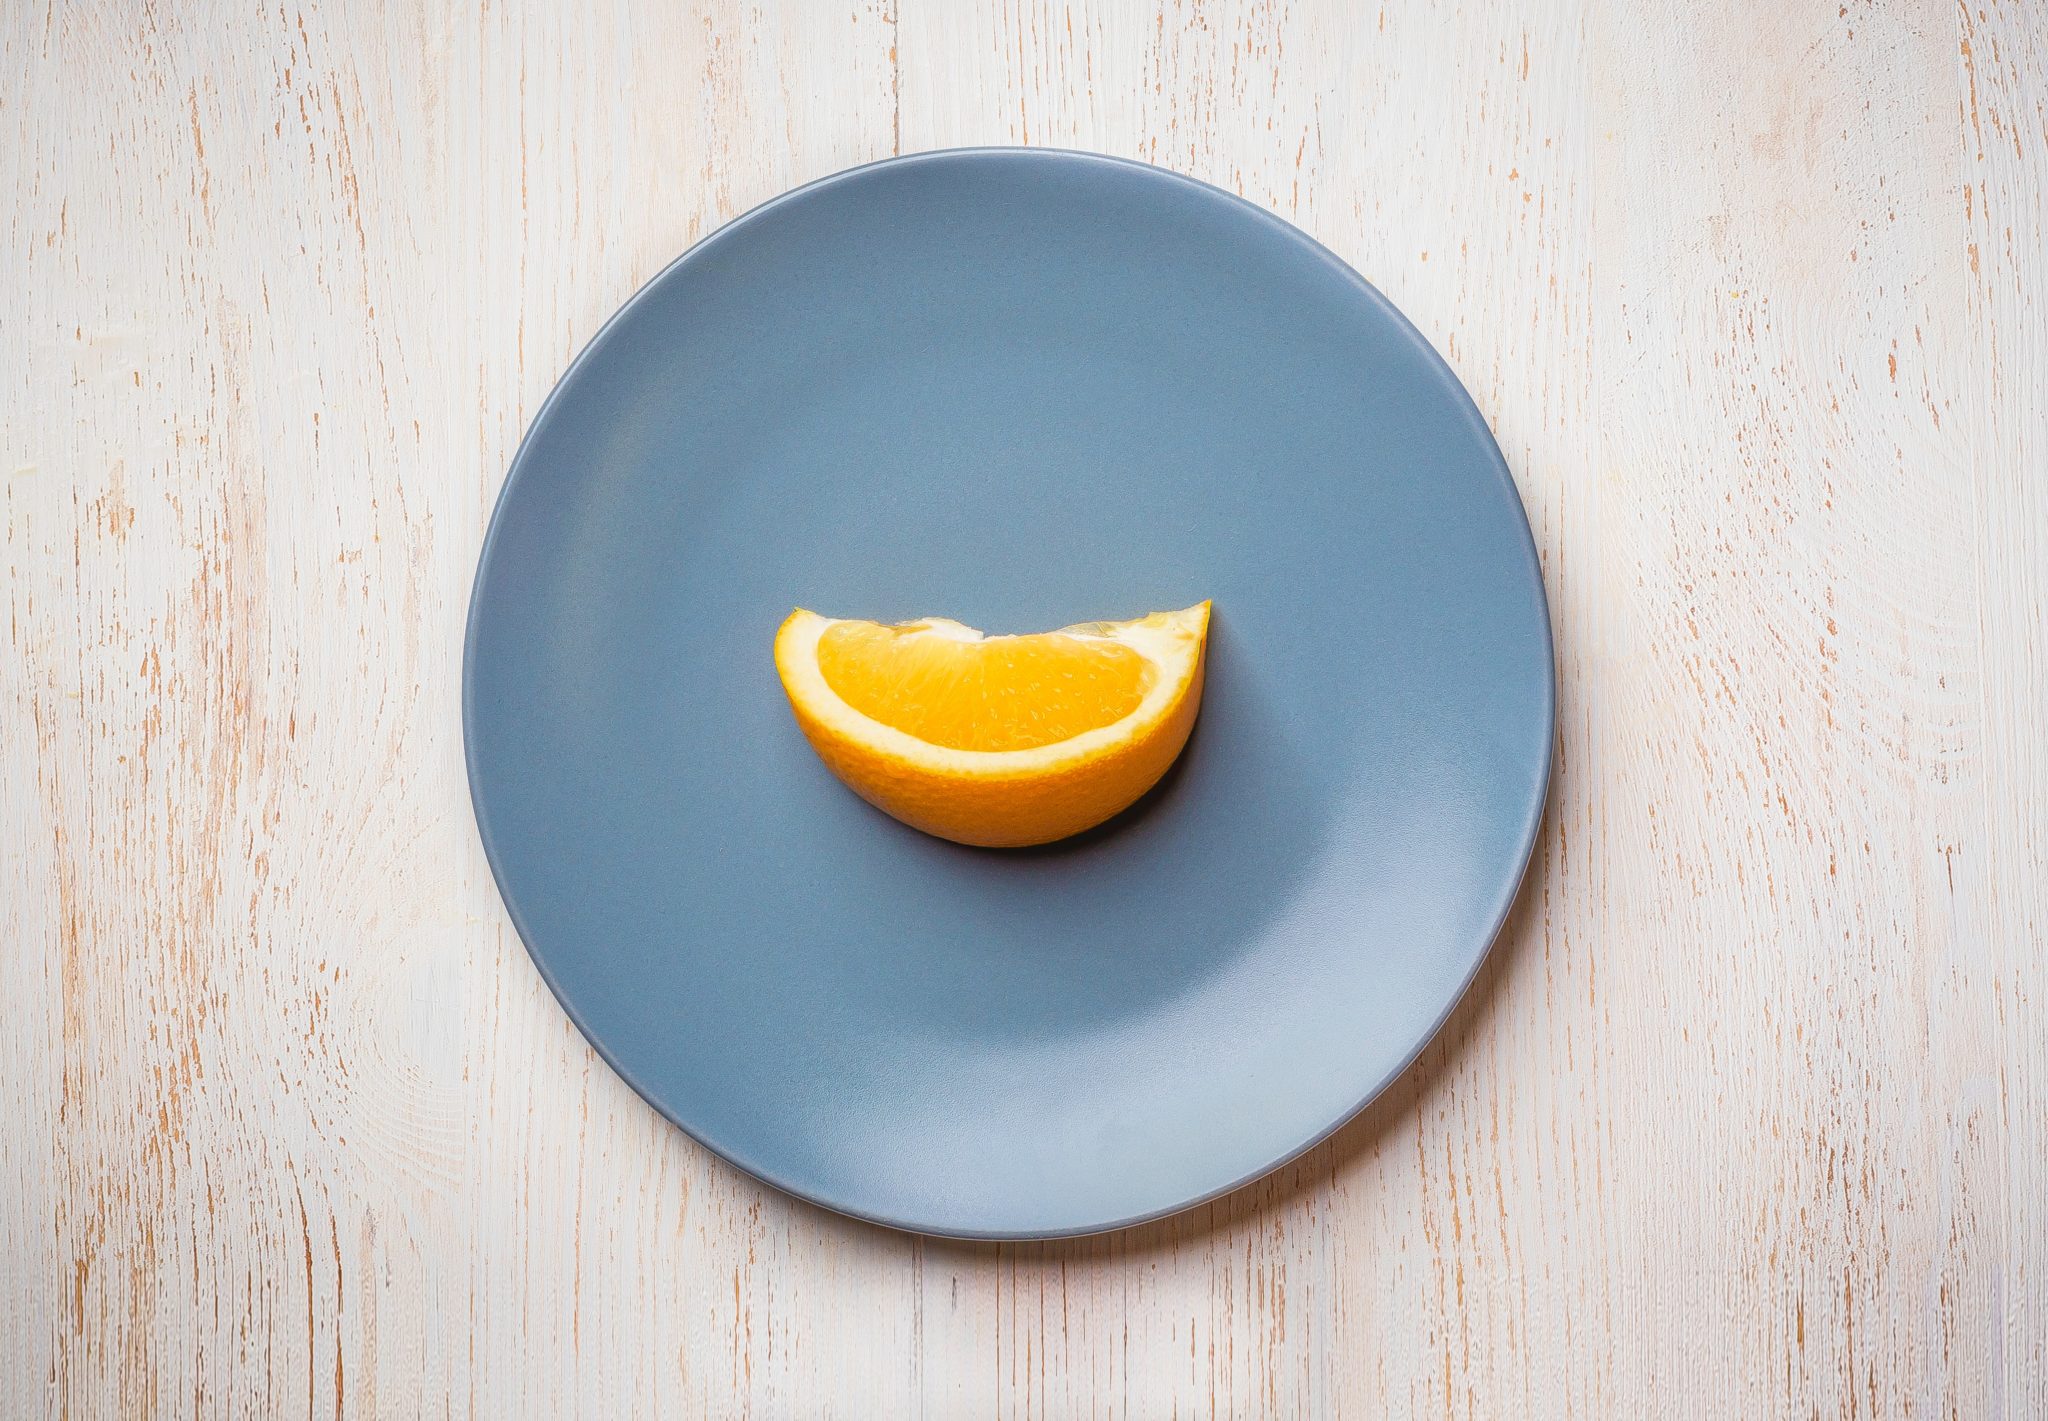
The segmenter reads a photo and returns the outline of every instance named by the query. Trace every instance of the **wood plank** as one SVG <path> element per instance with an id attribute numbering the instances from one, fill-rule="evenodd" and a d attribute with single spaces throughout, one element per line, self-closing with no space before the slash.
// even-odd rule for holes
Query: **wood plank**
<path id="1" fill-rule="evenodd" d="M 1987 1048 L 1952 1127 L 1950 1148 L 1988 1179 L 1981 1198 L 1955 1201 L 1956 1214 L 1984 1212 L 2003 1244 L 1943 1268 L 1941 1296 L 1966 1298 L 1969 1310 L 1944 1330 L 1940 1345 L 1969 1355 L 1966 1398 L 1976 1414 L 2021 1417 L 2048 1414 L 2048 11 L 2025 3 L 1960 6 L 1961 163 L 1969 282 L 1965 309 L 1972 338 L 1968 386 L 1983 750 L 1984 817 L 1975 851 L 1962 865 L 1969 888 L 1961 916 L 1978 949 L 1959 988 L 1982 1004 L 1970 1024 L 1985 1033 Z"/>
<path id="2" fill-rule="evenodd" d="M 730 1412 L 733 1396 L 868 1395 L 902 1380 L 831 1349 L 797 1350 L 785 1288 L 816 1318 L 835 1291 L 871 1296 L 867 1256 L 901 1264 L 907 1245 L 879 1234 L 793 1230 L 794 1208 L 708 1161 L 599 1067 L 544 991 L 504 921 L 469 823 L 455 716 L 462 619 L 482 525 L 515 440 L 565 362 L 622 299 L 694 236 L 789 185 L 889 151 L 893 114 L 887 14 L 860 7 L 769 23 L 743 5 L 700 10 L 492 7 L 435 15 L 397 7 L 64 5 L 7 11 L 9 261 L 21 337 L 7 367 L 8 705 L 32 734 L 7 737 L 5 818 L 10 880 L 6 984 L 26 1031 L 8 1038 L 10 1117 L 4 1241 L 26 1282 L 23 1326 L 6 1328 L 6 1375 L 36 1380 L 51 1415 Z M 890 1354 L 899 1297 L 894 1288 L 868 1314 Z"/>
<path id="3" fill-rule="evenodd" d="M 1595 271 L 1610 642 L 1600 693 L 1629 732 L 1609 746 L 1611 933 L 1600 976 L 1627 1025 L 1628 1112 L 1618 1117 L 1606 1232 L 1616 1253 L 1618 1390 L 1629 1412 L 1682 1396 L 1706 1414 L 1986 1415 L 1984 1292 L 2006 1247 L 1995 1175 L 1962 1140 L 1983 1125 L 1981 1082 L 1999 1070 L 1987 982 L 1997 954 L 1959 921 L 1967 864 L 1983 851 L 1985 743 L 1966 419 L 1971 357 L 1957 216 L 1955 15 L 1918 6 L 1745 7 L 1672 10 L 1649 26 L 1610 10 L 1596 36 L 1603 63 Z"/>
<path id="4" fill-rule="evenodd" d="M 1569 1341 L 1602 1314 L 1604 1263 L 1583 1241 L 1599 1227 L 1603 1004 L 1593 989 L 1603 813 L 1590 770 L 1599 712 L 1587 689 L 1598 662 L 1594 527 L 1590 186 L 1585 39 L 1578 5 L 1491 7 L 1420 3 L 1373 11 L 1336 3 L 1098 7 L 907 5 L 902 12 L 902 133 L 907 149 L 1018 141 L 1092 149 L 1158 162 L 1222 186 L 1299 224 L 1383 288 L 1451 359 L 1494 425 L 1536 524 L 1559 634 L 1563 738 L 1549 833 L 1511 931 L 1443 1038 L 1383 1102 L 1302 1161 L 1221 1204 L 1104 1242 L 976 1249 L 925 1245 L 926 1400 L 942 1414 L 1089 1415 L 1500 1414 L 1546 1398 L 1596 1414 L 1606 1393 L 1607 1358 Z"/>

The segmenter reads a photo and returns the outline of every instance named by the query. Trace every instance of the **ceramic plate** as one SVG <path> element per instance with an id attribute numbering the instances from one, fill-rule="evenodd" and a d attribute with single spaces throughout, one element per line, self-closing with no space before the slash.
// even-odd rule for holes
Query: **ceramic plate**
<path id="1" fill-rule="evenodd" d="M 1488 428 L 1443 360 L 1380 294 L 1297 229 L 1219 190 L 1129 161 L 1040 150 L 975 150 L 905 157 L 833 176 L 766 204 L 703 241 L 637 293 L 565 373 L 513 462 L 480 559 L 468 631 L 464 710 L 469 773 L 481 835 L 507 906 L 542 975 L 593 1046 L 653 1107 L 740 1169 L 822 1206 L 904 1229 L 976 1237 L 1041 1237 L 1102 1230 L 1175 1211 L 1256 1177 L 1328 1134 L 1398 1074 L 1445 1019 L 1503 922 L 1536 836 L 1550 766 L 1554 682 L 1544 596 L 1525 514 Z M 1045 851 L 981 852 L 926 837 L 872 810 L 827 773 L 796 730 L 771 663 L 771 637 L 791 607 L 892 621 L 939 613 L 1001 633 L 1178 608 L 1207 597 L 1216 605 L 1205 705 L 1189 750 L 1155 794 L 1105 829 Z"/>

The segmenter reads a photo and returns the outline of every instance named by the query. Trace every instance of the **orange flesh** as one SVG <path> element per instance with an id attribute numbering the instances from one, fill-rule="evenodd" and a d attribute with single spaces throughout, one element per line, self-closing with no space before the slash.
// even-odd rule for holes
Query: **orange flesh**
<path id="1" fill-rule="evenodd" d="M 875 720 L 939 747 L 976 751 L 1010 751 L 1050 745 L 1120 720 L 1138 707 L 1154 674 L 1151 665 L 1134 649 L 1114 643 L 1056 633 L 965 641 L 911 627 L 889 627 L 863 622 L 842 622 L 827 628 L 817 646 L 817 666 L 827 684 L 848 705 Z"/>

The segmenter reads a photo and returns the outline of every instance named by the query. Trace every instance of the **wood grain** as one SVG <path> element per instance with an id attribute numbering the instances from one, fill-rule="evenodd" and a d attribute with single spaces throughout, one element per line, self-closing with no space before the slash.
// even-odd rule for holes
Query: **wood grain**
<path id="1" fill-rule="evenodd" d="M 2038 5 L 1545 3 L 975 3 L 165 6 L 78 0 L 0 12 L 0 499 L 7 637 L 0 694 L 0 1416 L 2048 1416 L 2048 15 Z M 792 184 L 894 151 L 985 142 L 1058 144 L 1137 156 L 1219 183 L 1299 223 L 1382 286 L 1452 360 L 1496 428 L 1536 526 L 1558 634 L 1561 716 L 1557 788 L 1529 887 L 1479 983 L 1414 1071 L 1334 1140 L 1263 1182 L 1186 1216 L 1099 1240 L 999 1248 L 921 1241 L 843 1222 L 756 1186 L 665 1127 L 591 1054 L 548 996 L 503 917 L 469 819 L 456 714 L 462 619 L 485 518 L 518 434 L 566 362 L 619 302 L 693 238 Z"/>

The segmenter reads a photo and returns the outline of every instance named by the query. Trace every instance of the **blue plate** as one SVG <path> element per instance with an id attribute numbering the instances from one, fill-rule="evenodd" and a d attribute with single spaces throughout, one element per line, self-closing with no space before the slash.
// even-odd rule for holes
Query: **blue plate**
<path id="1" fill-rule="evenodd" d="M 541 973 L 596 1050 L 653 1106 L 718 1154 L 763 1180 L 840 1212 L 911 1230 L 972 1237 L 1044 1237 L 1102 1230 L 1173 1212 L 1254 1178 L 1330 1133 L 1400 1072 L 1445 1019 L 1502 924 L 1534 842 L 1547 784 L 1554 711 L 1550 634 L 1531 533 L 1493 438 L 1454 375 L 1392 305 L 1328 252 L 1284 222 L 1213 188 L 1136 163 L 1048 150 L 978 150 L 916 155 L 842 173 L 767 203 L 694 247 L 629 301 L 564 375 L 514 459 L 481 556 L 468 629 L 464 712 L 470 781 L 482 838 L 508 908 Z M 926 837 L 867 807 L 828 773 L 797 732 L 772 666 L 771 637 L 791 607 L 888 621 L 940 613 L 992 631 L 1030 631 L 1187 605 L 1216 600 L 1205 707 L 1189 750 L 1155 794 L 1105 829 L 1044 851 L 981 852 Z"/>

